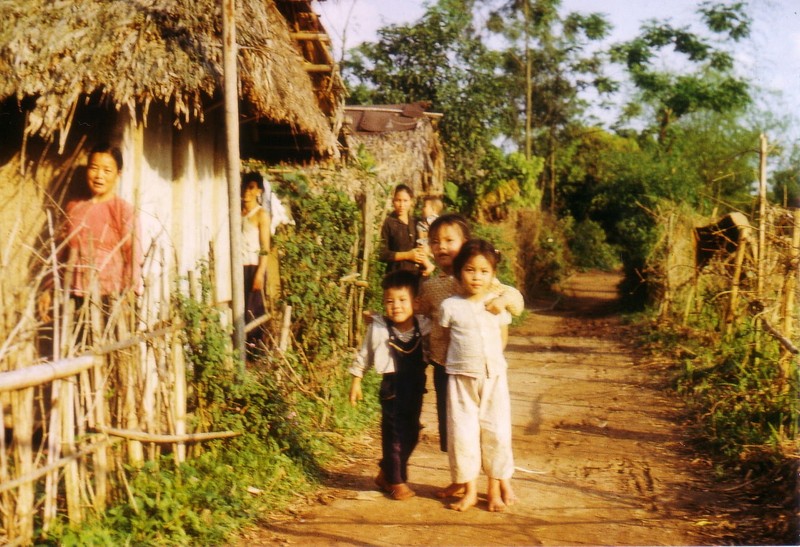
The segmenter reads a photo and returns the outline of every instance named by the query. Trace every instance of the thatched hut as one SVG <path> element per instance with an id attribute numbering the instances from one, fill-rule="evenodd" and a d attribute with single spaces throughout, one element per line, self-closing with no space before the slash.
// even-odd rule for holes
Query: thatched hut
<path id="1" fill-rule="evenodd" d="M 375 158 L 377 179 L 387 187 L 400 183 L 410 185 L 417 195 L 429 194 L 442 195 L 444 187 L 444 155 L 438 133 L 438 121 L 443 115 L 426 111 L 427 105 L 423 103 L 395 105 L 367 105 L 363 106 L 349 105 L 345 108 L 345 118 L 343 128 L 343 136 L 348 154 L 355 155 L 362 147 Z"/>
<path id="2" fill-rule="evenodd" d="M 183 275 L 211 254 L 216 258 L 218 301 L 230 299 L 228 203 L 224 166 L 221 19 L 220 3 L 212 0 L 120 0 L 94 1 L 8 0 L 0 3 L 0 194 L 0 258 L 5 286 L 2 306 L 5 313 L 22 309 L 21 293 L 10 284 L 9 272 L 20 272 L 20 281 L 42 265 L 29 250 L 40 249 L 48 234 L 46 211 L 51 209 L 57 222 L 62 204 L 83 187 L 82 167 L 87 149 L 97 141 L 109 140 L 121 146 L 126 164 L 118 192 L 140 210 L 145 248 L 156 248 L 150 275 L 173 272 Z M 241 124 L 241 155 L 269 162 L 288 161 L 299 163 L 338 156 L 337 135 L 342 116 L 344 90 L 329 53 L 326 36 L 307 0 L 238 0 L 237 29 Z"/>

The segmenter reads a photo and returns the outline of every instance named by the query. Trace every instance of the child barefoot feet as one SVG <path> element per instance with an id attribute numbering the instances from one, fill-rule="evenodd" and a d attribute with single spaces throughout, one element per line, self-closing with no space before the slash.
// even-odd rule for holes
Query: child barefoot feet
<path id="1" fill-rule="evenodd" d="M 500 480 L 489 477 L 488 480 L 487 490 L 488 508 L 489 512 L 504 512 L 507 506 L 503 499 L 501 492 Z"/>
<path id="2" fill-rule="evenodd" d="M 393 499 L 399 501 L 407 499 L 415 496 L 417 494 L 405 483 L 399 483 L 390 485 L 389 493 Z"/>
<path id="3" fill-rule="evenodd" d="M 436 496 L 441 499 L 445 499 L 451 497 L 459 496 L 463 496 L 465 489 L 465 485 L 462 483 L 452 483 L 442 490 L 437 491 Z"/>
<path id="4" fill-rule="evenodd" d="M 404 500 L 415 496 L 416 494 L 406 483 L 390 484 L 387 480 L 382 470 L 381 470 L 374 480 L 375 484 L 379 487 L 381 491 L 388 493 L 394 500 Z"/>
<path id="5" fill-rule="evenodd" d="M 510 479 L 499 479 L 501 497 L 506 506 L 512 506 L 517 502 L 517 498 L 515 494 L 511 485 Z"/>
<path id="6" fill-rule="evenodd" d="M 447 506 L 451 509 L 462 512 L 467 510 L 477 504 L 477 490 L 476 481 L 472 480 L 464 484 L 464 496 L 458 501 L 450 504 Z"/>

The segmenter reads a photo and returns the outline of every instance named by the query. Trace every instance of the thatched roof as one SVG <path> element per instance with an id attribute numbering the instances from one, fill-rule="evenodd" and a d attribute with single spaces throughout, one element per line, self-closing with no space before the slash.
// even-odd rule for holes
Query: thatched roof
<path id="1" fill-rule="evenodd" d="M 178 121 L 203 117 L 204 108 L 221 98 L 222 80 L 221 12 L 220 2 L 212 0 L 2 0 L 0 8 L 0 99 L 33 97 L 36 102 L 28 116 L 26 132 L 52 139 L 57 132 L 68 133 L 76 105 L 85 96 L 98 96 L 119 109 L 127 108 L 134 114 L 139 105 L 144 112 L 154 102 L 167 103 L 174 111 Z M 320 153 L 330 152 L 337 146 L 329 121 L 321 110 L 310 78 L 303 66 L 304 61 L 290 35 L 286 20 L 276 8 L 274 0 L 238 0 L 237 41 L 239 45 L 240 93 L 246 114 L 290 126 L 295 131 L 311 137 Z"/>

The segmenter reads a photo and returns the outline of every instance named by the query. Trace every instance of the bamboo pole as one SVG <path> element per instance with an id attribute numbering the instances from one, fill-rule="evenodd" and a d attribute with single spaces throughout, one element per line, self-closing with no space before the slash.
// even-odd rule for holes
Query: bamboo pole
<path id="1" fill-rule="evenodd" d="M 74 385 L 69 381 L 64 383 L 62 396 L 59 401 L 59 409 L 62 419 L 62 451 L 68 457 L 76 452 L 75 439 Z M 82 512 L 80 496 L 80 487 L 77 460 L 73 458 L 65 466 L 65 488 L 69 521 L 74 524 L 82 521 Z"/>
<path id="2" fill-rule="evenodd" d="M 758 198 L 759 208 L 758 242 L 757 257 L 757 271 L 756 300 L 761 303 L 764 295 L 766 247 L 766 228 L 767 178 L 766 171 L 767 149 L 767 140 L 766 135 L 762 133 L 760 137 L 759 164 L 759 194 Z M 759 352 L 761 336 L 757 325 L 755 335 L 755 348 L 757 354 Z"/>
<path id="3" fill-rule="evenodd" d="M 793 327 L 794 310 L 796 306 L 798 279 L 800 275 L 800 208 L 794 207 L 792 211 L 793 220 L 789 267 L 786 277 L 784 290 L 783 313 L 783 336 L 790 340 L 794 338 Z M 792 371 L 793 358 L 785 354 L 781 360 L 781 373 L 784 380 L 790 378 Z M 788 389 L 789 383 L 784 381 L 784 389 Z"/>
<path id="4" fill-rule="evenodd" d="M 0 423 L 3 427 L 3 433 L 0 437 L 0 487 L 9 481 L 9 466 L 8 457 L 5 434 L 5 413 L 2 402 L 0 402 Z M 4 530 L 9 531 L 13 528 L 13 517 L 11 509 L 11 497 L 7 491 L 0 491 L 1 494 L 0 499 L 0 521 Z"/>
<path id="5" fill-rule="evenodd" d="M 175 432 L 176 436 L 181 436 L 186 434 L 186 378 L 185 363 L 181 340 L 177 332 L 174 336 L 172 344 L 172 357 L 174 380 L 174 414 Z M 184 462 L 186 458 L 186 447 L 184 442 L 178 441 L 176 444 L 176 449 L 175 456 L 178 463 Z"/>
<path id="6" fill-rule="evenodd" d="M 120 437 L 121 438 L 143 442 L 154 443 L 199 442 L 241 436 L 242 432 L 227 431 L 215 432 L 188 433 L 180 435 L 154 434 L 136 430 L 107 427 L 97 431 L 108 435 Z"/>
<path id="7" fill-rule="evenodd" d="M 239 374 L 244 375 L 245 325 L 245 317 L 244 288 L 241 231 L 241 194 L 239 132 L 237 48 L 236 39 L 236 17 L 237 13 L 235 0 L 222 0 L 223 28 L 223 65 L 226 142 L 226 166 L 228 187 L 231 273 L 232 306 L 234 335 L 234 348 L 239 357 L 240 367 Z"/>
<path id="8" fill-rule="evenodd" d="M 736 309 L 738 304 L 741 280 L 742 268 L 747 246 L 747 238 L 740 234 L 735 255 L 735 265 L 731 287 L 731 291 L 725 318 L 725 333 L 728 337 L 733 330 L 736 317 Z"/>
<path id="9" fill-rule="evenodd" d="M 15 470 L 20 477 L 33 472 L 33 419 L 34 387 L 27 387 L 14 393 L 12 414 L 14 423 L 14 441 L 16 461 Z M 34 484 L 29 481 L 19 486 L 12 525 L 9 529 L 10 538 L 17 539 L 24 544 L 32 543 L 34 524 Z"/>
<path id="10" fill-rule="evenodd" d="M 106 508 L 108 493 L 108 480 L 107 476 L 109 471 L 108 449 L 104 444 L 97 449 L 95 460 L 95 508 L 98 513 L 102 513 Z M 94 366 L 92 370 L 94 383 L 94 405 L 95 427 L 106 427 L 106 411 L 105 384 L 102 367 L 102 359 L 95 359 Z"/>
<path id="11" fill-rule="evenodd" d="M 284 310 L 282 323 L 279 344 L 279 348 L 280 352 L 284 353 L 288 349 L 289 337 L 291 322 L 291 315 L 292 307 L 288 305 L 284 305 Z"/>
<path id="12" fill-rule="evenodd" d="M 0 392 L 7 391 L 15 391 L 48 383 L 54 380 L 66 378 L 77 374 L 94 366 L 98 358 L 91 355 L 87 355 L 79 357 L 66 359 L 53 363 L 46 363 L 15 370 L 0 373 Z"/>
<path id="13" fill-rule="evenodd" d="M 61 380 L 54 380 L 51 387 L 50 414 L 50 424 L 48 438 L 48 446 L 47 463 L 48 467 L 52 467 L 53 463 L 59 459 L 60 455 L 61 442 L 60 397 Z M 58 472 L 54 467 L 51 472 L 47 473 L 45 480 L 45 495 L 43 517 L 43 530 L 47 531 L 57 516 L 58 486 Z"/>

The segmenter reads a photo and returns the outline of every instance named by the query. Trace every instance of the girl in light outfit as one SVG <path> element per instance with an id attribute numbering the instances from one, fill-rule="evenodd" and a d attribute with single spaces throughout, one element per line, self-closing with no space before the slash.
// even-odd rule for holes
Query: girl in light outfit
<path id="1" fill-rule="evenodd" d="M 453 263 L 454 275 L 461 283 L 462 295 L 450 297 L 442 302 L 440 324 L 449 331 L 450 338 L 445 365 L 448 376 L 447 399 L 447 426 L 448 452 L 453 484 L 464 484 L 465 493 L 462 499 L 450 505 L 453 510 L 464 511 L 477 504 L 477 479 L 482 466 L 488 477 L 487 497 L 489 511 L 503 511 L 506 507 L 501 490 L 501 480 L 508 485 L 514 469 L 511 441 L 511 423 L 510 400 L 507 378 L 507 364 L 503 354 L 506 343 L 511 316 L 506 310 L 497 315 L 486 310 L 486 301 L 497 297 L 491 291 L 500 255 L 488 241 L 475 239 L 465 242 Z"/>

